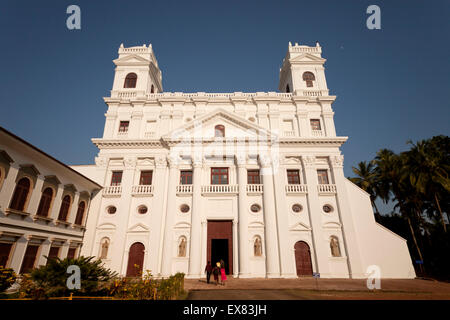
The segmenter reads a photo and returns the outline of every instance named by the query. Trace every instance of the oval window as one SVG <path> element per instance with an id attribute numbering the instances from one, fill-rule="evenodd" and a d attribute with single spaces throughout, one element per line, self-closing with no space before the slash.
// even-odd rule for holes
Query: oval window
<path id="1" fill-rule="evenodd" d="M 333 211 L 333 207 L 330 205 L 327 204 L 323 206 L 323 210 L 325 213 L 329 213 Z"/>
<path id="2" fill-rule="evenodd" d="M 148 212 L 148 208 L 144 205 L 140 206 L 138 208 L 138 213 L 140 214 L 144 214 Z"/>
<path id="3" fill-rule="evenodd" d="M 115 214 L 117 209 L 116 208 L 115 206 L 110 206 L 107 208 L 107 212 L 110 214 Z"/>
<path id="4" fill-rule="evenodd" d="M 180 206 L 180 211 L 183 213 L 187 213 L 190 209 L 190 207 L 186 204 L 184 204 Z"/>
<path id="5" fill-rule="evenodd" d="M 296 213 L 298 213 L 302 211 L 303 209 L 302 205 L 298 204 L 294 204 L 292 207 L 292 211 Z"/>
<path id="6" fill-rule="evenodd" d="M 255 213 L 259 212 L 261 210 L 261 206 L 257 204 L 253 204 L 252 206 L 251 204 L 250 210 Z"/>

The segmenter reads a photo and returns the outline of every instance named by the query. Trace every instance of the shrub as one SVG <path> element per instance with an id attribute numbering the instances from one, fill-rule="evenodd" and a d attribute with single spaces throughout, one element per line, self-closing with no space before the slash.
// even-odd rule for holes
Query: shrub
<path id="1" fill-rule="evenodd" d="M 111 279 L 115 278 L 116 274 L 102 266 L 102 261 L 98 260 L 92 261 L 95 257 L 80 257 L 75 259 L 71 259 L 67 258 L 63 260 L 56 258 L 48 259 L 47 265 L 39 267 L 31 272 L 31 278 L 24 278 L 21 284 L 23 294 L 28 297 L 36 298 L 59 296 L 68 296 L 72 293 L 83 296 L 90 295 L 98 296 L 107 294 L 107 285 Z M 80 271 L 81 289 L 69 290 L 67 287 L 66 282 L 70 274 L 67 273 L 67 270 L 70 265 L 76 265 L 80 267 Z"/>
<path id="2" fill-rule="evenodd" d="M 13 269 L 0 267 L 0 293 L 6 291 L 7 289 L 13 285 L 16 280 L 16 274 L 15 274 Z"/>

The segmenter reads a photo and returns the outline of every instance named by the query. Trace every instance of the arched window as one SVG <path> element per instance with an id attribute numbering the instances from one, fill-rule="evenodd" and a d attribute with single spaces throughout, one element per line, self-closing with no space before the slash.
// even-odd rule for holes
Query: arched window
<path id="1" fill-rule="evenodd" d="M 256 236 L 254 242 L 254 256 L 262 256 L 262 242 L 260 237 L 258 236 Z"/>
<path id="2" fill-rule="evenodd" d="M 124 88 L 135 88 L 136 86 L 137 79 L 137 75 L 134 73 L 129 73 L 126 77 L 125 79 Z"/>
<path id="3" fill-rule="evenodd" d="M 52 188 L 48 187 L 43 191 L 41 197 L 37 212 L 37 215 L 44 217 L 47 217 L 49 212 L 50 207 L 53 197 L 53 192 Z"/>
<path id="4" fill-rule="evenodd" d="M 101 240 L 100 255 L 100 259 L 107 259 L 110 242 L 109 238 L 106 237 Z"/>
<path id="5" fill-rule="evenodd" d="M 59 222 L 60 221 L 66 221 L 69 211 L 71 203 L 71 197 L 68 195 L 67 195 L 63 198 L 58 217 Z"/>
<path id="6" fill-rule="evenodd" d="M 304 74 L 303 72 L 303 80 L 306 81 L 306 86 L 309 87 L 313 87 L 313 82 L 315 79 L 315 77 L 313 73 L 309 72 L 305 72 Z"/>
<path id="7" fill-rule="evenodd" d="M 85 201 L 81 201 L 78 206 L 75 222 L 76 225 L 82 225 L 83 219 L 84 214 L 86 205 Z"/>
<path id="8" fill-rule="evenodd" d="M 335 236 L 331 236 L 330 239 L 330 245 L 331 253 L 333 257 L 341 257 L 341 254 L 339 242 L 338 238 Z"/>
<path id="9" fill-rule="evenodd" d="M 286 86 L 286 93 L 290 93 L 290 88 L 288 83 Z"/>
<path id="10" fill-rule="evenodd" d="M 12 209 L 22 211 L 25 209 L 25 205 L 30 191 L 30 181 L 29 179 L 24 177 L 19 180 L 15 188 L 13 196 L 9 207 Z"/>
<path id="11" fill-rule="evenodd" d="M 151 85 L 151 93 L 155 93 L 154 85 Z"/>
<path id="12" fill-rule="evenodd" d="M 215 128 L 215 137 L 225 137 L 225 127 L 222 125 L 216 125 Z"/>

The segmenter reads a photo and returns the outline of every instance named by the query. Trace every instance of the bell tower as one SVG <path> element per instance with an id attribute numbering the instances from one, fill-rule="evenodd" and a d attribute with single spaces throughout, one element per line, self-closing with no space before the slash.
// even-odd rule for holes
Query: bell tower
<path id="1" fill-rule="evenodd" d="M 326 60 L 321 57 L 322 49 L 318 42 L 312 47 L 295 43 L 294 47 L 289 41 L 288 51 L 280 69 L 280 77 L 278 89 L 281 92 L 291 92 L 297 95 L 301 95 L 303 91 L 314 90 L 321 90 L 323 95 L 328 95 L 328 90 L 324 70 L 324 64 Z"/>
<path id="2" fill-rule="evenodd" d="M 163 91 L 162 84 L 162 74 L 150 43 L 148 47 L 145 45 L 126 48 L 121 44 L 118 51 L 119 57 L 113 61 L 116 66 L 114 80 L 111 95 L 112 97 L 117 96 L 118 92 L 130 91 L 134 91 L 138 93 L 138 95 L 153 93 L 158 93 Z"/>

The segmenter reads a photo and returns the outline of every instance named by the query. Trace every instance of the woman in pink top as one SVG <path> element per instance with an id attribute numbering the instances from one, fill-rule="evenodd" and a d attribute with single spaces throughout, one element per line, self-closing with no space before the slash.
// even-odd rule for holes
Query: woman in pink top
<path id="1" fill-rule="evenodd" d="M 227 279 L 225 272 L 224 262 L 222 259 L 220 262 L 221 279 L 221 284 L 224 285 L 225 285 L 225 282 Z"/>

